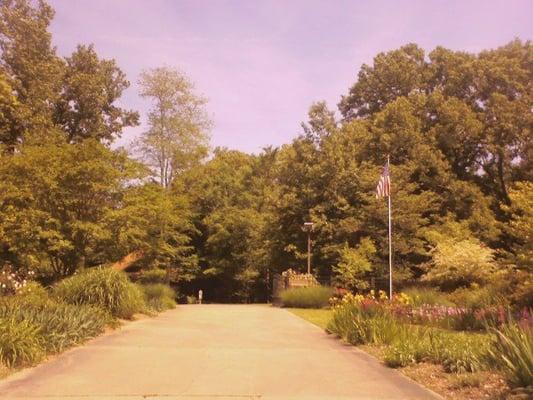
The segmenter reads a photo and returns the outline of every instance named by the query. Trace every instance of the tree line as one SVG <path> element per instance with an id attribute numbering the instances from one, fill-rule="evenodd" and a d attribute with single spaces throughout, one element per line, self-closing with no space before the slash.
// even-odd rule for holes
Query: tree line
<path id="1" fill-rule="evenodd" d="M 207 100 L 196 93 L 193 83 L 176 68 L 156 68 L 144 71 L 139 78 L 140 96 L 150 101 L 146 130 L 128 150 L 111 146 L 125 128 L 139 124 L 139 113 L 118 106 L 121 95 L 130 84 L 114 60 L 100 59 L 93 45 L 80 45 L 69 57 L 58 57 L 48 30 L 54 12 L 45 1 L 1 0 L 0 5 L 0 264 L 37 270 L 42 280 L 54 281 L 82 269 L 113 262 L 135 251 L 142 255 L 135 265 L 142 269 L 165 268 L 170 279 L 186 293 L 202 287 L 208 299 L 223 301 L 265 301 L 273 274 L 289 268 L 305 271 L 306 239 L 302 222 L 313 221 L 313 273 L 326 282 L 355 290 L 367 290 L 372 279 L 379 281 L 387 276 L 387 203 L 375 199 L 375 188 L 388 153 L 391 163 L 395 279 L 401 284 L 428 284 L 448 291 L 463 287 L 486 288 L 519 304 L 532 305 L 533 240 L 532 119 L 533 46 L 530 41 L 515 40 L 503 46 L 475 54 L 438 47 L 428 53 L 414 43 L 376 56 L 371 65 L 362 64 L 355 82 L 338 104 L 339 116 L 323 102 L 313 103 L 301 131 L 291 143 L 252 154 L 224 148 L 210 149 L 209 134 L 212 124 L 206 109 Z"/>

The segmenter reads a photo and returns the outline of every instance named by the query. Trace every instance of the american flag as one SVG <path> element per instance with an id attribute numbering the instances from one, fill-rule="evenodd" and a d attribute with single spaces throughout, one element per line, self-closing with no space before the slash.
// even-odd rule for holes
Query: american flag
<path id="1" fill-rule="evenodd" d="M 390 196 L 390 179 L 389 168 L 387 164 L 383 169 L 383 171 L 380 177 L 376 190 L 376 198 L 380 198 Z"/>

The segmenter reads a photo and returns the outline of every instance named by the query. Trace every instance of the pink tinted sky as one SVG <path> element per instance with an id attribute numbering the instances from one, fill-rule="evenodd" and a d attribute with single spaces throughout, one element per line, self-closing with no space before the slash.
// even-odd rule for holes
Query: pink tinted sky
<path id="1" fill-rule="evenodd" d="M 458 50 L 477 51 L 502 45 L 516 37 L 526 40 L 533 37 L 533 0 L 435 1 L 426 0 L 408 1 L 325 1 L 177 0 L 49 0 L 57 12 L 52 24 L 53 40 L 61 55 L 69 55 L 78 43 L 93 43 L 101 57 L 115 58 L 132 83 L 122 98 L 123 105 L 140 111 L 144 117 L 148 104 L 137 96 L 136 81 L 141 70 L 162 65 L 178 67 L 195 81 L 198 91 L 209 98 L 208 110 L 216 123 L 212 132 L 212 146 L 225 146 L 249 152 L 258 152 L 263 146 L 287 143 L 301 131 L 300 122 L 306 119 L 307 110 L 312 101 L 324 100 L 335 110 L 341 95 L 348 92 L 362 63 L 369 63 L 378 52 L 393 49 L 409 42 L 415 42 L 428 51 L 439 45 Z M 144 127 L 126 129 L 118 144 L 128 144 Z"/>

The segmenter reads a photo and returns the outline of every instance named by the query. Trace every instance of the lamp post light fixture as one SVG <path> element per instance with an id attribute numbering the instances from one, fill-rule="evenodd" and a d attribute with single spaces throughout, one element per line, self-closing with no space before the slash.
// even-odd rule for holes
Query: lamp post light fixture
<path id="1" fill-rule="evenodd" d="M 302 229 L 308 233 L 307 258 L 307 274 L 311 274 L 311 232 L 313 228 L 313 222 L 304 222 Z"/>

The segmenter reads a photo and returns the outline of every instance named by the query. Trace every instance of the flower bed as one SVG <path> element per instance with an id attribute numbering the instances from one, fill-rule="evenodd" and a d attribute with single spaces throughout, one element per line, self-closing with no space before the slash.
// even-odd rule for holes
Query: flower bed
<path id="1" fill-rule="evenodd" d="M 447 306 L 435 304 L 425 304 L 414 306 L 411 297 L 401 293 L 394 297 L 392 302 L 388 300 L 386 293 L 382 291 L 377 293 L 371 292 L 366 296 L 348 293 L 341 298 L 332 296 L 330 303 L 334 308 L 339 305 L 351 303 L 357 303 L 362 310 L 379 310 L 389 312 L 396 318 L 406 323 L 436 327 L 460 331 L 483 331 L 490 327 L 499 327 L 515 320 L 519 325 L 533 325 L 533 314 L 530 309 L 524 308 L 518 311 L 509 309 L 502 306 L 488 306 L 480 308 L 472 308 L 453 306 Z"/>
<path id="2" fill-rule="evenodd" d="M 404 367 L 414 363 L 427 362 L 441 365 L 448 373 L 467 373 L 492 369 L 504 371 L 511 385 L 532 385 L 533 381 L 530 373 L 533 369 L 533 323 L 531 311 L 525 309 L 518 313 L 513 313 L 501 307 L 490 307 L 475 309 L 434 305 L 411 306 L 409 297 L 401 294 L 389 301 L 383 291 L 376 296 L 372 291 L 368 296 L 346 294 L 341 300 L 332 298 L 333 314 L 326 331 L 335 334 L 354 345 L 365 344 L 384 346 L 384 362 L 391 367 Z M 490 350 L 498 345 L 499 352 Z M 509 359 L 518 360 L 510 364 Z"/>

